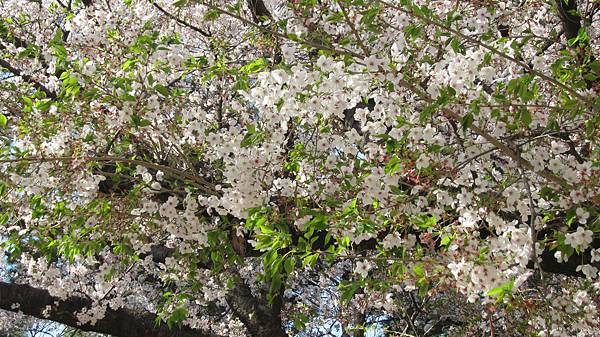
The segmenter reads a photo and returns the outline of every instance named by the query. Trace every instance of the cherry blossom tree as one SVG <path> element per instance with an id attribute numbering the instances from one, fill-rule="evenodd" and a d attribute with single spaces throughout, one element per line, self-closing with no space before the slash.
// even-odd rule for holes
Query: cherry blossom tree
<path id="1" fill-rule="evenodd" d="M 600 119 L 599 2 L 595 0 L 518 1 L 330 0 L 1 0 L 0 5 L 0 249 L 7 276 L 0 284 L 0 308 L 89 331 L 118 336 L 363 336 L 367 333 L 389 336 L 598 336 L 600 297 Z"/>

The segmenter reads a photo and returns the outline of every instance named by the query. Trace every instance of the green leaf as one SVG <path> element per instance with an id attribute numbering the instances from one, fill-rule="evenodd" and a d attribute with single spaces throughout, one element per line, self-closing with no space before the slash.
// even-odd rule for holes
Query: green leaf
<path id="1" fill-rule="evenodd" d="M 168 319 L 167 321 L 167 325 L 171 328 L 175 325 L 180 323 L 184 320 L 186 319 L 188 312 L 186 308 L 182 307 L 177 307 L 179 308 L 176 308 Z"/>
<path id="2" fill-rule="evenodd" d="M 21 97 L 23 101 L 27 107 L 31 107 L 33 104 L 33 103 L 32 99 L 26 96 L 23 96 Z"/>
<path id="3" fill-rule="evenodd" d="M 267 300 L 271 305 L 274 299 L 274 295 L 278 293 L 278 292 L 281 288 L 282 284 L 282 281 L 278 274 L 271 280 L 271 282 L 269 290 L 269 294 L 267 296 Z"/>
<path id="4" fill-rule="evenodd" d="M 294 257 L 289 257 L 291 258 L 286 259 L 284 265 L 284 269 L 287 274 L 290 274 L 293 270 L 295 266 L 296 262 L 296 261 Z"/>
<path id="5" fill-rule="evenodd" d="M 501 300 L 504 296 L 512 291 L 514 284 L 514 280 L 505 283 L 499 286 L 488 291 L 486 295 L 489 297 L 497 297 Z"/>
<path id="6" fill-rule="evenodd" d="M 137 59 L 131 59 L 126 61 L 122 66 L 122 70 L 127 71 L 131 70 L 134 66 L 136 64 L 139 62 L 139 59 L 135 58 Z"/>
<path id="7" fill-rule="evenodd" d="M 264 132 L 258 131 L 257 131 L 255 126 L 251 124 L 250 123 L 247 127 L 248 131 L 245 135 L 240 144 L 243 147 L 248 147 L 255 144 L 259 143 L 264 137 Z"/>
<path id="8" fill-rule="evenodd" d="M 362 25 L 363 24 L 366 25 L 371 25 L 373 24 L 381 9 L 380 7 L 373 7 L 361 13 L 363 15 L 360 21 Z"/>
<path id="9" fill-rule="evenodd" d="M 459 53 L 463 53 L 464 49 L 464 46 L 461 44 L 459 39 L 455 37 L 454 37 L 450 39 L 450 44 L 454 52 L 458 54 Z"/>
<path id="10" fill-rule="evenodd" d="M 35 103 L 35 106 L 37 109 L 45 112 L 49 110 L 52 105 L 52 101 L 49 99 L 43 99 L 45 100 L 40 100 Z"/>
<path id="11" fill-rule="evenodd" d="M 8 121 L 6 116 L 5 115 L 0 113 L 0 126 L 1 128 L 5 128 L 7 124 L 7 120 Z"/>
<path id="12" fill-rule="evenodd" d="M 420 215 L 415 217 L 413 222 L 421 229 L 426 230 L 436 225 L 437 219 L 435 216 Z"/>
<path id="13" fill-rule="evenodd" d="M 271 277 L 274 278 L 280 273 L 281 266 L 283 261 L 284 261 L 283 257 L 277 257 L 273 263 L 273 264 L 270 271 Z"/>
<path id="14" fill-rule="evenodd" d="M 484 59 L 483 64 L 486 65 L 492 64 L 491 63 L 492 59 L 492 55 L 491 53 L 487 53 L 484 55 Z"/>
<path id="15" fill-rule="evenodd" d="M 504 289 L 503 291 L 502 287 L 496 287 L 489 291 L 488 290 L 487 296 L 491 297 L 495 297 L 503 294 L 504 293 Z"/>
<path id="16" fill-rule="evenodd" d="M 318 253 L 313 253 L 315 254 L 309 254 L 306 256 L 304 258 L 302 262 L 302 267 L 311 266 L 315 264 L 318 259 L 319 255 Z"/>
<path id="17" fill-rule="evenodd" d="M 532 117 L 530 111 L 526 108 L 525 108 L 520 111 L 520 119 L 522 123 L 526 126 L 528 126 L 530 125 L 532 121 Z"/>
<path id="18" fill-rule="evenodd" d="M 443 246 L 445 246 L 451 243 L 453 239 L 453 236 L 447 235 L 445 235 L 441 237 L 440 245 Z"/>
<path id="19" fill-rule="evenodd" d="M 356 214 L 356 208 L 357 200 L 355 197 L 350 204 L 343 210 L 342 215 L 343 217 L 348 216 L 354 214 Z"/>
<path id="20" fill-rule="evenodd" d="M 259 58 L 240 68 L 240 71 L 245 73 L 248 74 L 256 73 L 262 70 L 268 64 L 265 58 Z"/>
<path id="21" fill-rule="evenodd" d="M 154 89 L 163 96 L 166 97 L 170 95 L 170 92 L 168 88 L 163 85 L 159 84 L 158 84 L 154 86 Z"/>
<path id="22" fill-rule="evenodd" d="M 131 116 L 131 120 L 134 126 L 139 128 L 141 127 L 145 127 L 151 125 L 151 121 L 143 118 L 136 114 L 134 114 Z"/>
<path id="23" fill-rule="evenodd" d="M 354 295 L 358 289 L 358 285 L 354 283 L 347 283 L 345 284 L 340 284 L 339 288 L 342 292 L 341 296 L 340 297 L 342 303 L 347 303 L 351 301 Z"/>
<path id="24" fill-rule="evenodd" d="M 463 130 L 463 131 L 467 131 L 472 125 L 474 120 L 474 116 L 473 113 L 467 113 L 463 118 L 461 123 Z"/>
<path id="25" fill-rule="evenodd" d="M 584 27 L 581 27 L 578 32 L 578 35 L 575 37 L 568 40 L 568 44 L 571 46 L 573 46 L 579 42 L 583 43 L 589 39 L 587 35 L 586 31 Z M 577 16 L 579 16 L 578 13 Z"/>
<path id="26" fill-rule="evenodd" d="M 294 327 L 298 330 L 304 330 L 310 318 L 305 314 L 301 312 L 293 314 L 295 315 L 295 316 L 293 320 Z"/>
<path id="27" fill-rule="evenodd" d="M 430 119 L 438 107 L 437 104 L 431 104 L 427 106 L 421 111 L 421 112 L 419 116 L 419 121 L 422 123 Z"/>
<path id="28" fill-rule="evenodd" d="M 401 169 L 401 164 L 400 166 L 399 158 L 395 155 L 393 155 L 389 162 L 386 165 L 384 170 L 385 174 L 390 175 L 395 173 Z"/>
<path id="29" fill-rule="evenodd" d="M 213 21 L 217 19 L 221 14 L 218 10 L 210 9 L 208 10 L 207 10 L 204 16 L 204 20 L 209 21 Z"/>
<path id="30" fill-rule="evenodd" d="M 425 276 L 425 272 L 423 268 L 419 265 L 415 265 L 412 269 L 415 274 L 416 275 L 420 277 L 424 277 Z"/>

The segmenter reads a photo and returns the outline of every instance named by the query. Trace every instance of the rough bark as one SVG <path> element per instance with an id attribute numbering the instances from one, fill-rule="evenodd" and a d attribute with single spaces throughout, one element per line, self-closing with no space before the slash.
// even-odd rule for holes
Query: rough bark
<path id="1" fill-rule="evenodd" d="M 237 280 L 234 286 L 229 292 L 227 296 L 226 301 L 236 317 L 242 322 L 248 331 L 249 335 L 253 337 L 281 337 L 288 336 L 284 331 L 280 315 L 283 304 L 283 298 L 280 294 L 275 296 L 272 304 L 269 305 L 264 295 L 262 294 L 258 296 L 252 294 L 250 287 L 233 271 L 234 276 Z M 154 262 L 163 262 L 169 256 L 174 253 L 175 249 L 157 245 L 151 247 L 149 254 Z M 248 245 L 243 249 L 252 249 L 252 256 L 258 256 L 261 254 L 245 241 L 243 242 Z M 197 265 L 199 268 L 208 269 L 212 268 L 210 264 Z"/>
<path id="2" fill-rule="evenodd" d="M 556 0 L 556 4 L 559 18 L 561 19 L 563 30 L 568 41 L 575 38 L 579 35 L 579 31 L 583 28 L 583 22 L 591 22 L 596 9 L 598 2 L 589 10 L 589 20 L 583 17 L 578 8 L 577 1 L 575 0 Z M 588 64 L 593 63 L 596 59 L 590 47 L 590 40 L 586 39 L 580 39 L 569 47 L 575 51 L 577 63 L 584 66 L 584 73 L 592 73 L 593 71 Z M 594 88 L 597 92 L 600 81 L 598 78 L 587 79 L 585 80 L 588 89 Z"/>
<path id="3" fill-rule="evenodd" d="M 251 12 L 253 19 L 255 23 L 262 23 L 264 20 L 264 18 L 272 18 L 271 14 L 264 3 L 263 0 L 247 0 L 247 4 Z"/>
<path id="4" fill-rule="evenodd" d="M 236 284 L 229 292 L 226 299 L 235 316 L 239 318 L 247 329 L 250 336 L 257 337 L 286 337 L 288 336 L 283 329 L 280 313 L 282 301 L 281 296 L 277 296 L 272 305 L 269 306 L 264 299 L 253 295 L 248 285 L 244 281 L 240 280 Z"/>
<path id="5" fill-rule="evenodd" d="M 156 325 L 155 321 L 156 315 L 147 312 L 135 311 L 123 308 L 117 310 L 107 309 L 105 317 L 93 325 L 89 324 L 79 325 L 75 313 L 91 306 L 91 301 L 85 298 L 74 296 L 64 301 L 51 295 L 47 290 L 32 287 L 28 285 L 0 282 L 0 309 L 16 312 L 20 311 L 25 314 L 42 319 L 47 319 L 83 330 L 124 337 L 146 337 L 150 336 L 161 337 L 219 337 L 219 335 L 189 328 L 184 326 L 170 329 L 166 324 Z M 47 306 L 53 307 L 46 317 L 43 313 Z M 12 307 L 14 303 L 19 304 L 18 310 Z"/>
<path id="6" fill-rule="evenodd" d="M 576 0 L 556 0 L 556 2 L 558 13 L 563 25 L 563 27 L 567 40 L 577 37 L 579 31 L 581 27 L 580 17 L 577 13 L 578 9 Z"/>

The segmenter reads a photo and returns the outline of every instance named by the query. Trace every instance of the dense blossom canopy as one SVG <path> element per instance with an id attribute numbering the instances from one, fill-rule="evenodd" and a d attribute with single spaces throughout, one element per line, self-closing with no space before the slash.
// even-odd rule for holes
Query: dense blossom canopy
<path id="1" fill-rule="evenodd" d="M 597 336 L 600 329 L 600 97 L 600 2 L 589 0 L 523 1 L 325 0 L 0 0 L 0 239 L 4 279 L 0 283 L 0 308 L 114 336 L 363 336 L 366 330 L 381 336 Z"/>

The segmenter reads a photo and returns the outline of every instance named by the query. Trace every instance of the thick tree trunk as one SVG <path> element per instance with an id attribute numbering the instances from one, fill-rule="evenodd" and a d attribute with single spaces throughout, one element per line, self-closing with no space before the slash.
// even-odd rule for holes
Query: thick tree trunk
<path id="1" fill-rule="evenodd" d="M 288 337 L 283 328 L 280 314 L 281 306 L 281 297 L 276 298 L 270 306 L 262 298 L 258 298 L 252 295 L 250 287 L 240 279 L 227 295 L 227 302 L 235 315 L 240 319 L 248 331 L 248 334 L 253 337 Z"/>
<path id="2" fill-rule="evenodd" d="M 112 310 L 108 307 L 105 317 L 93 325 L 87 324 L 79 325 L 75 313 L 90 307 L 91 301 L 85 298 L 73 296 L 64 301 L 50 295 L 47 290 L 32 287 L 28 285 L 0 282 L 0 309 L 23 313 L 37 318 L 50 320 L 87 331 L 97 332 L 114 336 L 131 337 L 219 337 L 219 335 L 185 327 L 174 327 L 170 330 L 166 324 L 156 325 L 156 315 L 146 312 L 140 312 L 127 309 Z M 52 308 L 44 316 L 44 312 L 47 306 Z M 13 304 L 18 304 L 18 308 L 14 308 Z"/>
<path id="3" fill-rule="evenodd" d="M 245 326 L 250 336 L 255 337 L 288 337 L 283 328 L 280 314 L 283 303 L 281 295 L 276 296 L 271 305 L 268 304 L 264 296 L 257 296 L 253 295 L 249 286 L 233 271 L 233 275 L 238 281 L 228 293 L 226 300 L 233 313 Z M 157 245 L 152 247 L 149 253 L 151 255 L 154 262 L 162 262 L 175 251 L 175 249 Z M 250 249 L 255 257 L 260 255 L 251 245 L 244 241 L 247 245 L 244 249 Z M 198 268 L 211 269 L 211 264 L 203 265 L 198 264 Z"/>

